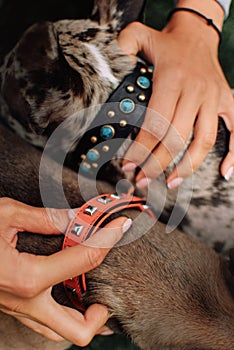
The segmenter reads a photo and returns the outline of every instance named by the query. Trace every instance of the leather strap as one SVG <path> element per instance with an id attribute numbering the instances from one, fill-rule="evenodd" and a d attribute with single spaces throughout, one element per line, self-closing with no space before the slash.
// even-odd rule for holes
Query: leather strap
<path id="1" fill-rule="evenodd" d="M 146 109 L 137 106 L 147 107 L 152 91 L 152 78 L 153 68 L 146 66 L 143 62 L 139 62 L 133 72 L 125 77 L 123 81 L 119 86 L 112 94 L 97 114 L 94 120 L 89 127 L 89 129 L 80 140 L 72 156 L 77 160 L 76 171 L 79 169 L 80 174 L 90 178 L 96 178 L 101 166 L 113 158 L 125 139 L 130 135 L 134 134 L 136 135 L 143 121 Z"/>
<path id="2" fill-rule="evenodd" d="M 121 196 L 114 194 L 104 194 L 93 198 L 78 209 L 74 218 L 68 226 L 65 236 L 62 249 L 65 249 L 82 243 L 98 231 L 107 219 L 113 214 L 119 212 L 124 209 L 132 208 L 141 211 L 146 211 L 149 215 L 155 219 L 155 216 L 151 209 L 146 204 L 145 199 L 127 194 L 122 194 Z M 79 310 L 84 311 L 84 307 L 82 304 L 82 296 L 86 290 L 85 275 L 83 275 L 64 281 L 64 285 L 67 295 L 74 306 Z"/>

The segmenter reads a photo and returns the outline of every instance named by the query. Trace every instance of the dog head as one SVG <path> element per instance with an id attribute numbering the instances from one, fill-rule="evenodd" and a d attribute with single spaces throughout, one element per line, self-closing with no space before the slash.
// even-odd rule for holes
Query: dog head
<path id="1" fill-rule="evenodd" d="M 25 128 L 39 134 L 48 134 L 61 122 L 78 111 L 89 106 L 105 102 L 109 95 L 117 86 L 124 76 L 133 69 L 133 64 L 128 57 L 124 56 L 118 47 L 116 39 L 120 30 L 130 22 L 138 19 L 144 4 L 144 0 L 132 1 L 102 0 L 95 1 L 91 19 L 83 20 L 62 20 L 55 22 L 46 22 L 35 24 L 26 31 L 17 44 L 6 57 L 3 65 L 0 70 L 0 92 L 8 108 L 9 114 Z M 86 117 L 75 121 L 77 131 L 82 135 L 83 130 L 87 128 L 93 116 Z M 6 114 L 6 107 L 2 114 Z"/>

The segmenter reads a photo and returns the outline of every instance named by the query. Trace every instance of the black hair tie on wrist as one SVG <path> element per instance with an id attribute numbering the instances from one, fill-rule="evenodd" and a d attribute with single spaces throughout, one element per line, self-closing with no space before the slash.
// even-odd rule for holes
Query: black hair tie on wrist
<path id="1" fill-rule="evenodd" d="M 219 37 L 219 41 L 221 42 L 221 32 L 218 28 L 214 23 L 212 19 L 207 17 L 201 13 L 195 10 L 190 8 L 181 7 L 177 7 L 175 8 L 169 12 L 169 14 L 167 18 L 167 21 L 169 21 L 174 13 L 179 12 L 177 11 L 182 11 L 189 12 L 195 14 L 204 19 L 207 23 L 207 25 L 212 27 L 217 33 Z"/>

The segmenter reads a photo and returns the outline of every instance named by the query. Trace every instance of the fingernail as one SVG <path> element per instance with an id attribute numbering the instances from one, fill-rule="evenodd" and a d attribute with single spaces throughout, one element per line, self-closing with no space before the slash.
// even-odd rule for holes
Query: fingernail
<path id="1" fill-rule="evenodd" d="M 234 169 L 234 168 L 232 165 L 228 170 L 224 176 L 224 177 L 226 181 L 229 181 L 233 173 Z"/>
<path id="2" fill-rule="evenodd" d="M 152 181 L 150 178 L 144 178 L 140 180 L 136 183 L 136 186 L 139 188 L 143 188 L 149 185 Z"/>
<path id="3" fill-rule="evenodd" d="M 167 186 L 169 189 L 173 189 L 177 187 L 183 182 L 183 178 L 179 177 L 177 178 L 176 178 L 171 181 L 167 184 Z"/>
<path id="4" fill-rule="evenodd" d="M 114 332 L 110 330 L 107 330 L 99 334 L 105 336 L 106 336 L 115 334 L 114 333 Z"/>
<path id="5" fill-rule="evenodd" d="M 122 168 L 123 171 L 127 171 L 126 172 L 135 170 L 137 166 L 135 163 L 130 162 L 126 164 L 122 167 Z"/>
<path id="6" fill-rule="evenodd" d="M 132 224 L 132 219 L 128 218 L 123 225 L 122 229 L 123 233 L 126 233 L 131 226 Z"/>

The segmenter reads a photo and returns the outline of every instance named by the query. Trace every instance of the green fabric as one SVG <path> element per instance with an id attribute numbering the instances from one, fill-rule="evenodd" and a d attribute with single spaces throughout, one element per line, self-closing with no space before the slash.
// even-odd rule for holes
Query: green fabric
<path id="1" fill-rule="evenodd" d="M 80 349 L 85 350 L 139 350 L 137 349 L 139 348 L 134 345 L 127 339 L 123 336 L 117 335 L 114 335 L 110 336 L 96 336 L 90 345 L 84 348 L 80 348 L 75 346 L 73 346 L 68 350 L 76 350 Z"/>

